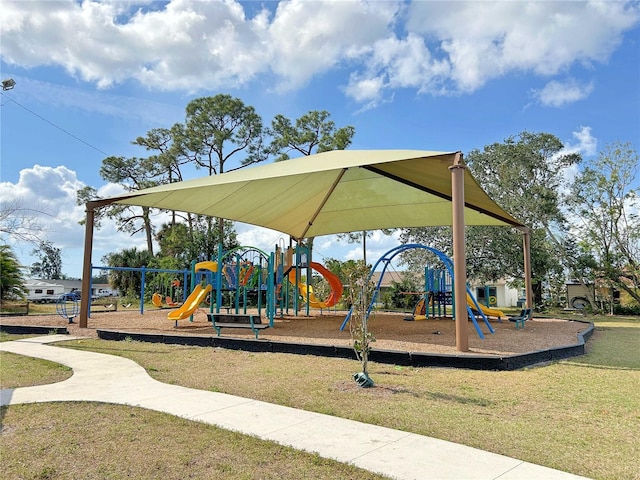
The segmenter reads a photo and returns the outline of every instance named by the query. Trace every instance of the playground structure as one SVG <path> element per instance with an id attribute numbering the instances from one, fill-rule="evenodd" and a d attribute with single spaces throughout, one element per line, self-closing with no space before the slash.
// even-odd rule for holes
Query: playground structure
<path id="1" fill-rule="evenodd" d="M 293 306 L 297 314 L 300 310 L 299 297 L 303 299 L 309 315 L 309 308 L 325 309 L 335 306 L 342 295 L 343 287 L 338 277 L 317 262 L 309 262 L 310 250 L 303 246 L 284 248 L 277 246 L 274 253 L 268 254 L 256 247 L 240 246 L 225 252 L 220 245 L 217 256 L 211 260 L 193 261 L 190 269 L 186 270 L 122 267 L 92 266 L 92 270 L 111 272 L 128 272 L 139 276 L 140 313 L 144 314 L 145 304 L 149 299 L 155 308 L 173 309 L 168 314 L 168 319 L 176 322 L 186 319 L 193 320 L 193 316 L 203 303 L 209 306 L 209 313 L 219 313 L 222 308 L 230 315 L 246 315 L 248 306 L 251 302 L 258 310 L 258 316 L 264 311 L 271 327 L 278 310 L 281 317 Z M 329 284 L 331 291 L 326 301 L 318 299 L 309 283 L 311 270 L 318 272 Z M 151 283 L 154 291 L 150 299 L 147 295 L 149 274 L 156 274 Z M 299 291 L 300 295 L 294 295 L 290 288 Z M 164 289 L 167 294 L 164 298 L 160 292 Z M 183 297 L 177 303 L 174 297 Z M 302 273 L 306 268 L 306 280 Z"/>
<path id="2" fill-rule="evenodd" d="M 212 290 L 212 286 L 209 284 L 204 287 L 198 283 L 187 299 L 180 307 L 168 314 L 168 320 L 175 320 L 175 325 L 177 328 L 177 321 L 183 319 L 192 317 L 195 312 L 204 301 L 206 297 Z"/>
<path id="3" fill-rule="evenodd" d="M 175 270 L 119 267 L 92 267 L 101 270 L 121 270 L 141 273 L 140 311 L 144 314 L 145 282 L 146 274 L 154 272 L 174 276 L 170 285 L 178 290 L 181 284 L 177 278 L 183 276 L 183 285 L 190 285 L 189 289 L 182 289 L 183 301 L 177 304 L 168 294 L 164 301 L 158 291 L 151 296 L 151 303 L 158 308 L 172 308 L 166 317 L 178 326 L 179 319 L 193 321 L 193 316 L 204 303 L 209 307 L 209 314 L 220 314 L 223 308 L 227 315 L 246 316 L 251 296 L 255 301 L 259 319 L 264 309 L 268 325 L 273 328 L 275 316 L 283 317 L 292 306 L 297 316 L 301 308 L 301 300 L 309 316 L 309 308 L 328 309 L 336 306 L 343 293 L 343 286 L 339 278 L 320 263 L 310 261 L 312 251 L 302 244 L 295 248 L 276 246 L 274 253 L 268 254 L 254 247 L 243 246 L 224 252 L 221 245 L 215 260 L 193 261 L 190 270 L 179 271 Z M 391 249 L 378 259 L 370 272 L 369 281 L 379 266 L 385 271 L 395 256 L 407 250 L 417 248 L 429 251 L 440 260 L 444 268 L 424 267 L 424 290 L 409 319 L 418 321 L 448 316 L 447 307 L 451 305 L 451 312 L 454 319 L 455 296 L 453 289 L 453 261 L 441 251 L 421 244 L 406 244 Z M 487 317 L 506 318 L 505 314 L 499 310 L 481 305 L 467 285 L 466 292 L 466 309 L 479 337 L 485 338 L 477 320 L 482 319 L 490 333 L 495 333 Z M 311 284 L 312 271 L 319 273 L 328 283 L 331 292 L 323 301 L 317 297 Z M 381 274 L 366 313 L 368 317 L 377 301 L 383 276 Z M 352 314 L 350 310 L 339 330 L 344 329 Z"/>
<path id="4" fill-rule="evenodd" d="M 180 306 L 185 299 L 185 293 L 182 287 L 182 283 L 176 274 L 169 273 L 172 271 L 164 271 L 158 273 L 154 279 L 150 283 L 154 290 L 151 300 L 152 304 L 159 308 L 175 308 Z"/>
<path id="5" fill-rule="evenodd" d="M 277 301 L 281 314 L 288 310 L 291 303 L 297 315 L 300 309 L 299 299 L 301 298 L 306 307 L 307 316 L 310 308 L 327 309 L 336 306 L 343 293 L 343 286 L 338 276 L 319 263 L 311 261 L 311 251 L 307 246 L 299 245 L 295 249 L 290 246 L 286 250 L 281 246 L 276 246 L 275 258 L 276 264 Z M 330 292 L 325 300 L 318 299 L 311 284 L 312 271 L 316 271 L 328 284 Z M 299 295 L 289 295 L 289 285 L 298 289 Z"/>
<path id="6" fill-rule="evenodd" d="M 156 291 L 152 296 L 151 302 L 155 306 L 159 308 L 175 308 L 180 306 L 182 304 L 174 302 L 171 296 L 166 296 L 164 300 L 163 300 L 161 295 Z"/>
<path id="7" fill-rule="evenodd" d="M 302 297 L 309 299 L 308 303 L 310 307 L 324 309 L 335 306 L 343 293 L 343 287 L 339 278 L 322 265 L 316 262 L 310 262 L 309 267 L 322 275 L 326 279 L 329 284 L 331 291 L 328 297 L 325 301 L 318 300 L 314 294 L 312 286 L 300 280 L 298 273 L 295 269 L 291 269 L 288 276 L 288 280 L 292 285 L 296 285 Z"/>
<path id="8" fill-rule="evenodd" d="M 455 319 L 455 306 L 456 296 L 454 288 L 454 277 L 453 260 L 442 252 L 434 248 L 419 244 L 405 244 L 391 249 L 378 259 L 371 270 L 367 281 L 370 282 L 375 271 L 382 265 L 382 271 L 365 314 L 368 318 L 376 303 L 384 273 L 394 258 L 401 253 L 411 249 L 424 249 L 435 255 L 444 265 L 444 270 L 425 268 L 425 287 L 422 297 L 414 309 L 411 320 L 425 320 L 430 317 L 434 318 L 446 315 L 446 306 L 451 304 L 453 317 Z M 489 332 L 493 334 L 494 330 L 487 317 L 499 313 L 499 318 L 504 315 L 501 311 L 485 307 L 478 302 L 467 284 L 466 289 L 466 308 L 468 317 L 473 323 L 479 338 L 484 339 L 484 335 L 477 321 L 477 316 L 483 320 Z M 344 330 L 352 314 L 351 308 L 339 330 Z M 488 310 L 494 314 L 487 314 Z"/>
<path id="9" fill-rule="evenodd" d="M 253 314 L 248 314 L 247 309 L 250 296 L 254 297 L 259 319 L 264 309 L 270 328 L 279 310 L 281 316 L 289 309 L 291 296 L 296 313 L 299 311 L 298 295 L 289 295 L 289 285 L 295 286 L 305 300 L 308 315 L 308 308 L 328 308 L 335 306 L 343 292 L 343 288 L 339 278 L 319 263 L 310 261 L 310 250 L 301 245 L 294 249 L 290 246 L 286 251 L 277 245 L 274 253 L 268 254 L 258 248 L 242 246 L 225 252 L 220 245 L 216 260 L 203 261 L 192 264 L 191 286 L 193 291 L 178 309 L 169 313 L 167 318 L 176 321 L 188 318 L 192 321 L 193 315 L 208 296 L 214 301 L 209 301 L 209 319 L 219 316 L 222 308 L 226 310 L 227 323 L 242 324 L 236 320 L 249 320 L 245 323 L 253 326 Z M 331 290 L 328 298 L 324 301 L 317 299 L 309 282 L 310 274 L 304 282 L 300 271 L 305 268 L 312 269 L 320 273 L 329 283 Z M 234 322 L 230 322 L 231 316 L 235 316 Z"/>
<path id="10" fill-rule="evenodd" d="M 453 291 L 452 277 L 448 271 L 444 269 L 437 269 L 426 266 L 424 273 L 424 291 L 421 298 L 417 303 L 413 311 L 412 316 L 405 319 L 410 320 L 426 320 L 429 318 L 439 318 L 447 315 L 447 305 L 453 305 L 452 291 Z"/>
<path id="11" fill-rule="evenodd" d="M 116 267 L 92 267 L 101 270 L 120 270 L 142 272 L 141 301 L 141 313 L 144 313 L 145 275 L 151 272 L 166 274 L 176 277 L 170 284 L 178 290 L 181 284 L 177 277 L 182 276 L 184 280 L 183 285 L 190 285 L 189 289 L 182 289 L 183 301 L 177 304 L 168 294 L 163 301 L 161 293 L 153 292 L 151 303 L 158 308 L 172 308 L 166 317 L 177 325 L 179 320 L 193 321 L 193 316 L 204 303 L 209 307 L 209 314 L 220 314 L 223 308 L 227 315 L 246 316 L 251 296 L 258 310 L 258 319 L 264 310 L 268 325 L 272 328 L 276 315 L 282 317 L 292 306 L 297 316 L 301 308 L 301 300 L 309 316 L 309 308 L 326 309 L 336 306 L 343 293 L 343 286 L 339 278 L 320 263 L 310 261 L 312 251 L 302 244 L 295 248 L 276 246 L 274 253 L 268 254 L 254 247 L 243 246 L 224 252 L 220 245 L 218 255 L 214 260 L 193 261 L 191 269 L 182 271 L 157 269 Z M 405 319 L 416 321 L 446 317 L 448 305 L 454 318 L 455 296 L 453 290 L 453 260 L 438 250 L 421 244 L 406 244 L 394 248 L 385 253 L 374 265 L 369 276 L 369 281 L 379 266 L 385 271 L 395 256 L 409 249 L 417 248 L 429 251 L 441 261 L 444 268 L 424 267 L 424 290 L 410 317 Z M 487 317 L 506 318 L 505 314 L 499 310 L 481 305 L 467 285 L 466 294 L 466 310 L 480 338 L 485 338 L 476 319 L 482 319 L 490 333 L 495 333 Z M 330 291 L 326 299 L 322 300 L 317 297 L 311 284 L 312 271 L 318 272 L 329 285 Z M 381 274 L 367 311 L 368 317 L 377 301 L 383 276 Z M 344 329 L 351 316 L 351 310 L 339 329 Z"/>
<path id="12" fill-rule="evenodd" d="M 472 309 L 477 308 L 487 317 L 496 317 L 500 323 L 502 318 L 506 318 L 506 314 L 497 308 L 493 308 L 486 306 L 480 302 L 474 297 L 467 293 L 467 303 Z"/>
<path id="13" fill-rule="evenodd" d="M 186 284 L 190 274 L 190 270 L 183 270 L 161 269 L 142 267 L 121 267 L 95 266 L 91 265 L 91 272 L 95 271 L 111 273 L 122 272 L 126 272 L 134 276 L 140 276 L 137 280 L 139 283 L 139 296 L 140 314 L 144 314 L 144 310 L 147 297 L 147 276 L 150 274 L 165 275 L 172 279 L 172 283 L 179 282 L 178 278 L 182 278 L 182 285 Z M 171 303 L 176 303 L 172 301 L 169 303 L 170 295 L 166 299 L 167 305 L 162 304 L 162 296 L 156 290 L 150 299 L 152 304 L 159 308 L 165 308 Z M 90 316 L 93 299 L 89 298 L 86 311 L 88 318 Z M 186 300 L 186 292 L 182 291 L 182 301 Z M 89 283 L 89 288 L 92 289 L 92 279 Z"/>
<path id="14" fill-rule="evenodd" d="M 157 209 L 174 210 L 230 220 L 276 230 L 298 242 L 331 234 L 387 228 L 451 226 L 456 290 L 461 293 L 465 288 L 466 274 L 465 225 L 510 226 L 522 231 L 526 307 L 532 306 L 532 283 L 530 246 L 531 234 L 529 228 L 501 208 L 482 189 L 466 167 L 461 151 L 402 150 L 355 150 L 347 149 L 324 152 L 304 157 L 289 166 L 278 162 L 218 175 L 155 186 L 86 202 L 85 241 L 82 279 L 82 305 L 79 322 L 80 328 L 87 328 L 89 287 L 96 212 L 110 205 L 140 205 Z M 469 350 L 465 302 L 455 303 L 456 348 L 463 352 Z"/>
<path id="15" fill-rule="evenodd" d="M 274 310 L 268 299 L 272 296 L 273 284 L 269 280 L 272 276 L 272 257 L 257 248 L 244 246 L 235 248 L 226 252 L 219 246 L 217 258 L 198 262 L 193 261 L 190 273 L 190 294 L 176 310 L 169 312 L 168 319 L 174 321 L 176 327 L 178 320 L 188 319 L 193 322 L 193 316 L 203 303 L 209 305 L 209 313 L 218 313 L 224 308 L 228 314 L 241 315 L 246 315 L 250 295 L 255 296 L 259 316 L 262 309 L 266 307 L 266 314 L 271 327 L 273 322 Z"/>

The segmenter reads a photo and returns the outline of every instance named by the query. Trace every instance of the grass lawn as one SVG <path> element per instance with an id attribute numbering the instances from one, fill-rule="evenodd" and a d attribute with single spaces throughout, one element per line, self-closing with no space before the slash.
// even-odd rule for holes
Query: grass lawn
<path id="1" fill-rule="evenodd" d="M 106 404 L 57 402 L 42 404 L 18 405 L 0 408 L 0 456 L 2 467 L 1 478 L 52 480 L 73 478 L 91 480 L 136 478 L 153 480 L 158 479 L 271 479 L 275 480 L 300 478 L 333 480 L 337 478 L 371 480 L 386 478 L 358 468 L 262 440 L 203 424 L 140 408 Z M 48 361 L 0 351 L 0 387 L 4 389 L 46 384 L 65 380 L 73 374 L 70 368 Z M 29 337 L 0 333 L 0 342 Z"/>
<path id="2" fill-rule="evenodd" d="M 593 478 L 612 479 L 640 479 L 640 443 L 636 440 L 640 427 L 640 318 L 596 317 L 596 332 L 589 342 L 587 355 L 547 365 L 510 372 L 493 372 L 432 368 L 417 369 L 371 363 L 370 373 L 377 385 L 374 389 L 359 389 L 350 377 L 360 366 L 354 361 L 308 356 L 230 351 L 218 349 L 126 342 L 110 342 L 87 339 L 63 343 L 68 347 L 125 356 L 143 365 L 151 376 L 161 381 L 206 390 L 218 391 L 404 430 L 457 442 Z M 11 406 L 6 416 L 19 409 Z"/>
<path id="3" fill-rule="evenodd" d="M 93 403 L 50 403 L 12 406 L 2 409 L 2 434 L 0 438 L 0 447 L 2 462 L 2 478 L 43 480 L 66 479 L 101 480 L 105 479 L 182 480 L 186 478 L 231 480 L 268 479 L 320 479 L 333 480 L 337 478 L 371 480 L 385 478 L 354 467 L 258 439 L 165 414 L 134 407 Z"/>

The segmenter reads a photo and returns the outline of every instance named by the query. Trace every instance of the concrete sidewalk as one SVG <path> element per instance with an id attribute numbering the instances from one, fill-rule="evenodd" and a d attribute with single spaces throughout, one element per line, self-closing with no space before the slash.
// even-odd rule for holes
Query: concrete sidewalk
<path id="1" fill-rule="evenodd" d="M 133 361 L 124 358 L 92 352 L 83 352 L 49 345 L 55 342 L 75 338 L 64 335 L 49 335 L 40 337 L 0 343 L 0 350 L 48 360 L 69 366 L 75 372 L 69 379 L 55 384 L 2 390 L 0 396 L 1 405 L 58 401 L 91 401 L 138 406 L 221 427 L 311 452 L 397 479 L 529 480 L 533 479 L 564 480 L 585 478 L 462 445 L 397 430 L 224 394 L 198 390 L 161 383 L 149 377 L 144 369 Z"/>

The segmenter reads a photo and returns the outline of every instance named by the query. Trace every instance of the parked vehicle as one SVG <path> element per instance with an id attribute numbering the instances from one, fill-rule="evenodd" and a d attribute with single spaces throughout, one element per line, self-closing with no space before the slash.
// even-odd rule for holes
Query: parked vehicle
<path id="1" fill-rule="evenodd" d="M 25 288 L 27 289 L 27 300 L 36 303 L 55 303 L 64 292 L 64 286 L 41 281 L 32 281 L 25 284 Z"/>
<path id="2" fill-rule="evenodd" d="M 78 290 L 74 290 L 66 294 L 67 299 L 80 301 L 82 293 Z M 101 297 L 95 295 L 91 295 L 91 299 L 92 301 L 96 300 Z"/>
<path id="3" fill-rule="evenodd" d="M 95 290 L 95 296 L 100 298 L 105 297 L 116 296 L 116 293 L 109 289 L 99 288 Z"/>

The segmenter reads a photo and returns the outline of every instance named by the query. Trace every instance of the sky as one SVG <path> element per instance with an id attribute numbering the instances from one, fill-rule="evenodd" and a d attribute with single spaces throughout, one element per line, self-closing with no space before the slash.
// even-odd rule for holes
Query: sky
<path id="1" fill-rule="evenodd" d="M 468 152 L 528 131 L 550 133 L 561 139 L 567 151 L 578 152 L 587 160 L 613 141 L 630 142 L 637 151 L 640 146 L 640 3 L 620 1 L 589 2 L 571 1 L 307 1 L 267 2 L 207 1 L 0 1 L 0 79 L 13 79 L 16 86 L 0 95 L 0 199 L 37 211 L 48 241 L 61 250 L 64 275 L 81 276 L 84 238 L 84 207 L 76 205 L 76 191 L 88 185 L 97 189 L 100 197 L 118 193 L 119 187 L 103 181 L 98 171 L 107 156 L 144 157 L 149 153 L 131 142 L 154 128 L 167 128 L 185 120 L 185 106 L 195 98 L 227 93 L 254 107 L 267 127 L 278 113 L 294 120 L 312 110 L 327 110 L 338 127 L 350 125 L 356 129 L 351 149 L 408 149 Z M 132 247 L 146 248 L 144 236 L 121 233 L 107 221 L 94 235 L 93 265 L 101 265 L 104 254 Z M 363 258 L 362 247 L 330 236 L 314 240 L 314 261 L 335 258 L 342 260 Z M 237 224 L 239 242 L 269 251 L 289 238 L 277 232 Z M 369 263 L 398 244 L 398 238 L 377 233 L 366 242 Z M 4 236 L 23 265 L 33 264 L 32 247 Z M 191 179 L 203 174 L 195 170 Z"/>

